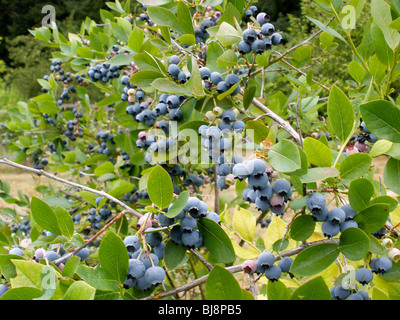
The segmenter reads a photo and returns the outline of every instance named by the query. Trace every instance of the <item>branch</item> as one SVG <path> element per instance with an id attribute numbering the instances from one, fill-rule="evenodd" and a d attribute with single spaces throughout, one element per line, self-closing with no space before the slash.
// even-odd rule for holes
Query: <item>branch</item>
<path id="1" fill-rule="evenodd" d="M 252 103 L 253 105 L 265 113 L 265 116 L 267 116 L 272 119 L 276 122 L 286 131 L 298 142 L 301 143 L 302 139 L 296 131 L 292 127 L 288 122 L 284 120 L 267 107 L 255 98 L 253 98 Z M 244 96 L 244 90 L 243 87 L 240 91 L 240 95 Z"/>
<path id="2" fill-rule="evenodd" d="M 128 212 L 139 218 L 143 215 L 130 207 L 118 199 L 102 191 L 97 190 L 59 177 L 40 169 L 36 169 L 23 165 L 14 162 L 5 158 L 0 159 L 0 164 L 8 165 L 28 172 L 34 173 L 38 175 L 42 175 L 50 179 L 81 189 L 98 195 L 99 196 L 106 198 L 118 204 L 123 208 L 125 212 Z"/>
<path id="3" fill-rule="evenodd" d="M 140 300 L 157 300 L 180 292 L 187 291 L 206 282 L 207 278 L 208 278 L 209 274 L 208 274 L 191 282 L 164 292 L 159 293 L 155 295 L 151 295 L 145 298 Z M 310 243 L 304 243 L 300 246 L 283 252 L 275 256 L 276 261 L 277 261 L 286 256 L 290 256 L 295 255 L 307 248 L 318 244 L 325 243 L 338 243 L 339 239 L 330 239 L 317 241 Z M 225 268 L 232 273 L 237 273 L 242 271 L 242 264 L 238 265 L 232 266 Z"/>

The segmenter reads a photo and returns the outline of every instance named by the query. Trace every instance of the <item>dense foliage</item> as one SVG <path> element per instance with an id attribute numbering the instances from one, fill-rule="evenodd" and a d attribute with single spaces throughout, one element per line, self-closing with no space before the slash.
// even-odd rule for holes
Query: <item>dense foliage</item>
<path id="1" fill-rule="evenodd" d="M 400 180 L 400 111 L 394 85 L 399 74 L 400 2 L 352 0 L 345 4 L 340 0 L 319 0 L 312 3 L 316 15 L 306 16 L 312 35 L 295 43 L 279 30 L 266 11 L 245 0 L 218 0 L 198 1 L 144 0 L 132 7 L 129 1 L 106 2 L 108 10 L 100 9 L 100 21 L 85 18 L 78 32 L 64 35 L 55 28 L 40 27 L 29 31 L 37 41 L 45 42 L 52 50 L 47 72 L 38 80 L 42 93 L 7 109 L 0 131 L 7 153 L 0 164 L 24 170 L 63 185 L 59 188 L 42 185 L 37 188 L 43 197 L 30 197 L 19 192 L 15 199 L 7 181 L 0 181 L 0 196 L 9 205 L 0 209 L 2 214 L 0 236 L 1 299 L 201 299 L 338 300 L 399 299 L 398 239 Z M 351 60 L 345 67 L 347 80 L 324 77 L 320 65 L 342 49 Z M 374 161 L 383 156 L 387 161 L 377 167 Z"/>

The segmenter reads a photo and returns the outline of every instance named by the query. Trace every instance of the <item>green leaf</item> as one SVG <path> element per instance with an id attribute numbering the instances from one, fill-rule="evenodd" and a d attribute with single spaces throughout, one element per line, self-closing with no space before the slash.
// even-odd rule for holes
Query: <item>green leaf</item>
<path id="1" fill-rule="evenodd" d="M 38 289 L 39 288 L 27 287 L 19 287 L 17 288 L 11 288 L 0 297 L 0 300 L 22 300 L 20 301 L 32 300 L 41 296 L 42 296 L 42 290 Z"/>
<path id="2" fill-rule="evenodd" d="M 328 121 L 334 132 L 341 142 L 345 142 L 349 135 L 351 135 L 353 131 L 355 119 L 355 114 L 354 109 L 351 103 L 347 97 L 341 89 L 334 85 L 331 90 L 329 95 L 327 112 L 328 114 Z"/>
<path id="3" fill-rule="evenodd" d="M 58 236 L 63 234 L 59 227 L 57 217 L 54 212 L 49 205 L 37 197 L 33 196 L 31 203 L 31 210 L 32 216 L 36 223 L 45 230 L 49 231 L 54 234 Z"/>
<path id="4" fill-rule="evenodd" d="M 129 258 L 128 253 L 122 239 L 112 231 L 108 231 L 108 232 L 101 241 L 98 254 L 101 267 L 122 284 L 125 281 L 128 269 L 128 262 Z"/>
<path id="5" fill-rule="evenodd" d="M 387 187 L 392 191 L 399 195 L 400 195 L 400 160 L 392 158 L 391 159 L 390 157 L 385 166 L 384 173 L 384 182 Z"/>
<path id="6" fill-rule="evenodd" d="M 194 29 L 192 19 L 192 17 L 189 9 L 183 1 L 179 1 L 177 7 L 177 21 L 180 26 L 186 35 L 187 34 L 194 35 Z"/>
<path id="7" fill-rule="evenodd" d="M 130 82 L 140 88 L 142 88 L 147 87 L 152 85 L 153 81 L 159 78 L 164 78 L 163 74 L 158 71 L 152 70 L 142 70 L 144 71 L 139 71 L 131 75 Z"/>
<path id="8" fill-rule="evenodd" d="M 311 247 L 307 248 L 299 253 L 294 260 L 291 267 L 290 272 L 296 275 L 301 276 L 311 276 L 316 274 L 324 270 L 332 264 L 338 256 L 340 252 L 338 249 L 338 245 L 333 243 L 325 243 L 323 244 L 318 244 Z"/>
<path id="9" fill-rule="evenodd" d="M 254 85 L 250 86 L 249 85 L 245 91 L 244 90 L 243 102 L 244 108 L 247 110 L 252 103 L 254 97 L 256 93 L 257 87 Z"/>
<path id="10" fill-rule="evenodd" d="M 360 153 L 356 153 L 348 156 L 343 160 L 340 166 L 340 176 L 342 180 L 349 181 L 358 178 L 364 175 L 368 171 L 370 167 L 372 162 L 372 158 L 367 154 Z"/>
<path id="11" fill-rule="evenodd" d="M 249 130 L 253 130 L 254 136 L 254 142 L 256 143 L 260 143 L 266 139 L 269 133 L 269 131 L 268 127 L 264 124 L 262 120 L 250 120 L 246 121 L 246 130 L 249 135 Z"/>
<path id="12" fill-rule="evenodd" d="M 372 41 L 375 51 L 377 57 L 382 64 L 387 67 L 391 67 L 393 64 L 394 57 L 393 52 L 388 45 L 381 30 L 377 24 L 372 22 L 371 27 L 371 35 Z"/>
<path id="13" fill-rule="evenodd" d="M 363 230 L 367 233 L 371 233 L 376 231 L 383 227 L 389 215 L 389 205 L 383 204 L 374 204 L 359 212 L 355 216 L 353 221 L 357 222 L 359 228 Z"/>
<path id="14" fill-rule="evenodd" d="M 184 246 L 175 244 L 172 240 L 168 240 L 165 246 L 164 251 L 164 255 L 163 257 L 165 265 L 166 266 L 168 270 L 172 270 L 182 264 L 183 261 L 185 261 L 187 248 Z"/>
<path id="15" fill-rule="evenodd" d="M 8 281 L 16 276 L 16 270 L 15 265 L 12 260 L 25 260 L 24 257 L 18 256 L 20 255 L 10 254 L 0 254 L 0 268 L 2 276 Z"/>
<path id="16" fill-rule="evenodd" d="M 370 201 L 370 205 L 375 204 L 384 204 L 389 205 L 390 211 L 391 212 L 395 210 L 398 205 L 398 201 L 392 197 L 387 195 L 383 195 L 375 198 Z"/>
<path id="17" fill-rule="evenodd" d="M 93 287 L 99 290 L 106 291 L 118 291 L 120 287 L 119 282 L 103 268 L 99 266 L 93 268 L 82 264 L 77 268 L 76 272 L 83 280 Z"/>
<path id="18" fill-rule="evenodd" d="M 225 47 L 228 47 L 240 41 L 242 37 L 239 33 L 233 26 L 226 22 L 222 22 L 216 35 L 217 40 Z"/>
<path id="19" fill-rule="evenodd" d="M 293 240 L 300 241 L 306 241 L 313 233 L 315 229 L 316 223 L 313 218 L 309 215 L 300 215 L 294 219 L 290 227 L 289 237 L 290 236 Z"/>
<path id="20" fill-rule="evenodd" d="M 296 289 L 291 296 L 291 300 L 332 300 L 331 294 L 329 289 L 323 277 L 319 276 L 315 278 L 310 280 L 309 280 Z"/>
<path id="21" fill-rule="evenodd" d="M 304 151 L 306 152 L 307 156 L 309 162 L 319 167 L 330 167 L 331 165 L 333 156 L 331 151 L 328 146 L 316 139 L 308 137 L 304 141 Z"/>
<path id="22" fill-rule="evenodd" d="M 306 174 L 300 176 L 300 181 L 303 183 L 308 183 L 322 181 L 328 178 L 336 177 L 339 175 L 339 171 L 335 168 L 331 167 L 318 167 L 314 168 L 310 168 Z"/>
<path id="23" fill-rule="evenodd" d="M 349 186 L 349 201 L 352 208 L 357 211 L 361 211 L 369 206 L 370 200 L 374 193 L 374 186 L 368 179 L 362 178 L 360 179 L 356 179 L 352 181 Z"/>
<path id="24" fill-rule="evenodd" d="M 287 288 L 283 282 L 279 280 L 277 281 L 268 281 L 267 290 L 267 296 L 268 300 L 289 300 L 291 296 L 291 292 L 289 288 Z"/>
<path id="25" fill-rule="evenodd" d="M 129 48 L 138 53 L 141 52 L 142 52 L 142 48 L 144 40 L 144 34 L 142 29 L 136 26 L 135 26 L 132 31 L 130 35 L 128 40 L 128 44 Z"/>
<path id="26" fill-rule="evenodd" d="M 207 218 L 201 218 L 198 222 L 198 228 L 203 238 L 204 246 L 208 249 L 211 254 L 218 262 L 225 263 L 230 263 L 234 261 L 236 257 L 234 249 L 231 240 L 219 224 L 212 220 Z"/>
<path id="27" fill-rule="evenodd" d="M 367 127 L 370 132 L 381 139 L 385 139 L 392 142 L 396 143 L 400 143 L 400 109 L 389 101 L 381 100 L 376 100 L 360 105 L 361 116 Z"/>
<path id="28" fill-rule="evenodd" d="M 64 296 L 64 300 L 94 300 L 96 289 L 85 282 L 83 281 L 76 281 L 69 287 Z"/>
<path id="29" fill-rule="evenodd" d="M 207 300 L 243 300 L 243 297 L 240 285 L 231 272 L 227 270 L 220 266 L 216 265 L 212 270 L 209 275 L 206 281 L 206 294 Z"/>
<path id="30" fill-rule="evenodd" d="M 74 226 L 73 221 L 71 216 L 67 210 L 59 206 L 54 207 L 54 212 L 56 216 L 58 223 L 58 225 L 63 235 L 69 238 L 71 238 L 74 234 Z"/>
<path id="31" fill-rule="evenodd" d="M 171 178 L 167 171 L 157 164 L 152 170 L 149 175 L 147 182 L 147 189 L 150 199 L 159 209 L 163 209 L 168 207 L 171 203 L 173 198 L 173 186 Z"/>
<path id="32" fill-rule="evenodd" d="M 155 23 L 160 26 L 166 26 L 170 27 L 179 34 L 182 35 L 186 33 L 180 24 L 177 18 L 174 14 L 174 13 L 167 9 L 163 7 L 160 7 L 151 6 L 147 7 L 147 12 L 151 20 Z"/>
<path id="33" fill-rule="evenodd" d="M 307 16 L 305 17 L 310 20 L 312 22 L 319 28 L 324 31 L 330 34 L 344 42 L 344 43 L 348 45 L 348 43 L 337 31 L 330 27 L 317 20 Z"/>
<path id="34" fill-rule="evenodd" d="M 387 44 L 394 51 L 396 49 L 400 41 L 400 36 L 399 32 L 393 29 L 389 28 L 389 26 L 392 22 L 392 18 L 390 5 L 386 1 L 382 0 L 371 0 L 371 13 L 373 20 L 379 27 L 381 29 Z"/>
<path id="35" fill-rule="evenodd" d="M 346 229 L 340 234 L 339 249 L 349 260 L 360 260 L 365 257 L 369 250 L 369 239 L 365 232 L 358 228 L 351 227 Z"/>
<path id="36" fill-rule="evenodd" d="M 232 49 L 227 49 L 222 55 L 218 57 L 217 62 L 217 67 L 226 67 L 235 66 L 237 63 L 237 57 L 235 53 Z"/>
<path id="37" fill-rule="evenodd" d="M 185 190 L 180 193 L 177 200 L 173 202 L 172 206 L 170 207 L 165 215 L 170 218 L 173 218 L 180 214 L 186 205 L 189 198 L 189 194 L 188 191 Z"/>
<path id="38" fill-rule="evenodd" d="M 373 158 L 386 153 L 392 148 L 393 144 L 393 143 L 387 140 L 383 139 L 381 139 L 374 143 L 372 147 L 369 152 L 369 155 Z"/>
<path id="39" fill-rule="evenodd" d="M 112 65 L 125 66 L 126 66 L 130 65 L 132 61 L 132 57 L 129 55 L 123 54 L 120 54 L 116 55 L 106 62 Z"/>
<path id="40" fill-rule="evenodd" d="M 249 211 L 242 208 L 238 206 L 236 206 L 234 213 L 233 219 L 233 223 L 234 227 L 239 234 L 240 234 L 242 238 L 249 241 L 253 241 L 255 235 L 256 223 L 256 219 L 253 214 Z"/>
<path id="41" fill-rule="evenodd" d="M 162 92 L 167 93 L 181 94 L 189 96 L 193 93 L 185 87 L 179 85 L 171 80 L 164 78 L 159 78 L 154 80 L 151 84 L 153 88 Z"/>
<path id="42" fill-rule="evenodd" d="M 286 140 L 282 140 L 276 144 L 272 147 L 268 154 L 268 160 L 271 165 L 278 171 L 283 173 L 292 172 L 301 169 L 301 159 L 299 151 L 296 145 L 292 141 Z"/>
<path id="43" fill-rule="evenodd" d="M 361 84 L 363 79 L 365 78 L 366 72 L 364 68 L 357 62 L 354 60 L 350 62 L 348 66 L 348 71 L 349 73 L 357 83 Z"/>
<path id="44" fill-rule="evenodd" d="M 33 299 L 38 300 L 50 300 L 54 294 L 56 290 L 57 284 L 57 275 L 53 267 L 45 265 L 47 266 L 42 267 L 41 276 L 43 295 Z"/>

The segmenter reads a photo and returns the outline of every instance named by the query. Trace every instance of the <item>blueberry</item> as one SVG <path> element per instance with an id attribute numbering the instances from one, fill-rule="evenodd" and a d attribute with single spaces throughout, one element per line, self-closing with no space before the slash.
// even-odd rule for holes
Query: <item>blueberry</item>
<path id="1" fill-rule="evenodd" d="M 238 83 L 240 80 L 239 76 L 235 74 L 228 74 L 225 79 L 225 82 L 226 84 L 229 88 Z"/>
<path id="2" fill-rule="evenodd" d="M 363 300 L 369 300 L 369 296 L 367 292 L 361 290 L 361 291 L 358 292 L 358 294 L 360 294 L 362 296 Z"/>
<path id="3" fill-rule="evenodd" d="M 142 252 L 138 258 L 145 266 L 146 268 L 147 269 L 154 265 L 156 266 L 159 264 L 159 260 L 158 256 L 153 253 L 143 252 Z"/>
<path id="4" fill-rule="evenodd" d="M 246 166 L 251 175 L 256 176 L 262 175 L 264 174 L 266 169 L 266 162 L 260 159 L 253 159 L 255 160 L 250 160 L 246 162 Z"/>
<path id="5" fill-rule="evenodd" d="M 220 95 L 221 94 L 227 91 L 229 88 L 226 83 L 225 81 L 220 81 L 219 83 L 218 81 L 217 87 L 217 91 Z"/>
<path id="6" fill-rule="evenodd" d="M 262 34 L 265 36 L 271 36 L 275 31 L 275 26 L 270 23 L 266 23 L 262 25 L 261 30 Z"/>
<path id="7" fill-rule="evenodd" d="M 235 177 L 236 178 L 240 180 L 246 179 L 250 174 L 248 167 L 244 164 L 242 163 L 238 163 L 240 164 L 237 164 L 233 167 L 232 172 Z"/>
<path id="8" fill-rule="evenodd" d="M 284 257 L 278 262 L 278 266 L 281 268 L 282 272 L 289 272 L 290 268 L 292 264 L 293 260 L 291 257 L 287 256 L 285 257 Z"/>
<path id="9" fill-rule="evenodd" d="M 273 190 L 272 188 L 268 183 L 264 188 L 256 190 L 256 194 L 260 199 L 265 201 L 266 200 L 270 200 L 273 195 Z"/>
<path id="10" fill-rule="evenodd" d="M 166 245 L 166 244 L 167 243 L 163 242 L 153 248 L 154 253 L 160 260 L 163 259 L 164 253 L 164 249 Z"/>
<path id="11" fill-rule="evenodd" d="M 251 44 L 250 44 L 242 39 L 241 39 L 238 44 L 238 49 L 240 54 L 247 54 L 251 52 Z"/>
<path id="12" fill-rule="evenodd" d="M 379 257 L 374 261 L 373 268 L 371 266 L 372 271 L 378 274 L 383 274 L 389 271 L 392 267 L 392 262 L 389 258 L 385 257 Z M 372 262 L 372 259 L 371 260 Z"/>
<path id="13" fill-rule="evenodd" d="M 262 13 L 257 14 L 256 19 L 258 23 L 259 23 L 261 27 L 262 26 L 266 23 L 269 22 L 269 17 L 266 13 L 260 12 Z"/>
<path id="14" fill-rule="evenodd" d="M 236 131 L 240 132 L 244 130 L 245 128 L 245 123 L 243 121 L 239 120 L 238 120 L 234 122 L 232 126 L 233 130 Z"/>
<path id="15" fill-rule="evenodd" d="M 178 65 L 174 64 L 170 64 L 168 68 L 168 72 L 169 74 L 172 78 L 177 79 L 178 76 L 181 70 Z"/>
<path id="16" fill-rule="evenodd" d="M 356 270 L 355 277 L 358 282 L 363 285 L 367 284 L 371 282 L 373 278 L 373 273 L 370 269 L 366 268 L 361 268 Z"/>
<path id="17" fill-rule="evenodd" d="M 176 95 L 171 95 L 167 98 L 166 102 L 169 107 L 173 109 L 178 108 L 180 105 L 180 100 L 178 96 Z"/>
<path id="18" fill-rule="evenodd" d="M 284 213 L 285 207 L 284 199 L 282 196 L 275 194 L 274 194 L 269 201 L 271 205 L 271 212 L 272 212 L 277 215 L 281 215 Z"/>
<path id="19" fill-rule="evenodd" d="M 268 199 L 261 199 L 260 197 L 256 197 L 255 202 L 255 203 L 257 210 L 262 211 L 260 212 L 265 212 L 271 209 L 271 205 Z"/>
<path id="20" fill-rule="evenodd" d="M 144 276 L 147 282 L 154 286 L 155 286 L 162 283 L 164 280 L 166 275 L 165 270 L 161 267 L 157 266 L 153 266 L 149 268 L 146 271 Z"/>
<path id="21" fill-rule="evenodd" d="M 141 244 L 140 239 L 136 236 L 132 235 L 128 235 L 130 236 L 125 237 L 123 241 L 128 251 L 128 252 L 132 253 L 139 250 L 141 246 Z"/>
<path id="22" fill-rule="evenodd" d="M 291 199 L 292 191 L 290 182 L 285 179 L 279 179 L 275 181 L 272 187 L 274 192 L 279 195 L 283 197 L 284 197 L 285 201 L 290 201 Z"/>
<path id="23" fill-rule="evenodd" d="M 76 256 L 80 258 L 82 260 L 80 261 L 85 261 L 88 257 L 90 254 L 90 250 L 86 247 L 83 248 L 76 253 Z"/>
<path id="24" fill-rule="evenodd" d="M 197 248 L 201 246 L 202 242 L 203 241 L 202 236 L 198 230 L 194 230 L 193 232 L 184 232 L 182 235 L 182 244 L 191 249 Z"/>
<path id="25" fill-rule="evenodd" d="M 166 227 L 170 226 L 175 223 L 175 219 L 167 217 L 166 215 L 161 212 L 157 214 L 157 219 L 161 226 Z"/>
<path id="26" fill-rule="evenodd" d="M 344 222 L 346 217 L 346 215 L 345 211 L 339 208 L 333 208 L 328 214 L 328 221 L 332 224 L 340 224 Z"/>
<path id="27" fill-rule="evenodd" d="M 252 188 L 255 190 L 260 190 L 264 188 L 268 185 L 269 182 L 268 177 L 266 173 L 264 173 L 260 175 L 250 175 L 247 181 L 250 188 Z"/>
<path id="28" fill-rule="evenodd" d="M 206 216 L 204 217 L 210 219 L 218 223 L 219 225 L 221 222 L 220 217 L 217 213 L 210 211 L 212 212 L 208 212 Z"/>
<path id="29" fill-rule="evenodd" d="M 270 252 L 263 252 L 258 256 L 257 260 L 259 265 L 266 267 L 271 267 L 275 262 L 275 256 Z"/>
<path id="30" fill-rule="evenodd" d="M 209 68 L 205 67 L 202 67 L 199 69 L 200 73 L 202 79 L 205 80 L 209 79 L 211 76 L 211 70 L 210 72 Z"/>
<path id="31" fill-rule="evenodd" d="M 267 278 L 268 279 L 273 282 L 278 280 L 280 277 L 282 273 L 282 271 L 280 267 L 276 265 L 272 265 L 272 266 L 265 268 L 264 273 Z"/>
<path id="32" fill-rule="evenodd" d="M 363 297 L 363 296 L 358 293 L 352 293 L 348 298 L 348 300 L 364 300 Z"/>
<path id="33" fill-rule="evenodd" d="M 8 254 L 12 254 L 22 256 L 24 255 L 22 250 L 18 247 L 16 247 L 12 248 L 11 250 L 9 250 Z"/>
<path id="34" fill-rule="evenodd" d="M 226 110 L 222 113 L 221 117 L 224 121 L 228 121 L 231 122 L 235 121 L 236 117 L 236 113 L 233 110 L 229 109 L 227 110 Z M 226 79 L 225 81 L 227 82 Z"/>
<path id="35" fill-rule="evenodd" d="M 341 233 L 342 232 L 346 229 L 351 227 L 358 228 L 358 223 L 351 219 L 347 219 L 349 220 L 345 220 L 342 224 L 341 222 L 340 229 Z"/>
<path id="36" fill-rule="evenodd" d="M 223 79 L 222 75 L 218 72 L 212 72 L 210 78 L 211 83 L 214 85 L 218 85 L 219 82 L 223 81 Z"/>
<path id="37" fill-rule="evenodd" d="M 140 260 L 132 258 L 133 259 L 129 259 L 128 278 L 135 279 L 137 279 L 143 277 L 146 271 L 146 268 L 144 264 Z"/>
<path id="38" fill-rule="evenodd" d="M 246 29 L 245 31 L 244 29 L 242 36 L 244 41 L 250 44 L 254 42 L 257 38 L 257 31 L 253 29 Z"/>
<path id="39" fill-rule="evenodd" d="M 152 227 L 146 229 L 145 238 L 146 243 L 152 247 L 159 245 L 162 241 L 162 235 L 159 231 L 155 231 L 156 229 Z"/>
<path id="40" fill-rule="evenodd" d="M 226 182 L 226 177 L 224 176 L 220 176 L 219 178 L 218 176 L 217 182 L 217 186 L 220 190 L 224 190 L 229 189 L 229 185 Z"/>
<path id="41" fill-rule="evenodd" d="M 242 265 L 242 269 L 245 273 L 249 274 L 253 274 L 257 269 L 257 264 L 252 260 L 245 260 Z"/>
<path id="42" fill-rule="evenodd" d="M 273 45 L 277 45 L 281 44 L 283 39 L 282 38 L 281 34 L 277 33 L 275 33 L 271 35 L 271 41 Z"/>
<path id="43" fill-rule="evenodd" d="M 341 285 L 337 285 L 339 286 L 334 287 L 333 296 L 334 294 L 335 299 L 342 300 L 343 300 L 347 299 L 350 295 L 350 293 L 351 293 L 349 289 L 347 289 Z"/>
<path id="44" fill-rule="evenodd" d="M 2 284 L 0 284 L 0 297 L 6 292 L 8 291 L 8 287 L 6 285 Z"/>
<path id="45" fill-rule="evenodd" d="M 179 56 L 175 55 L 174 55 L 170 57 L 169 63 L 172 64 L 178 65 L 180 63 L 180 59 Z"/>
<path id="46" fill-rule="evenodd" d="M 251 48 L 253 52 L 257 54 L 261 54 L 266 50 L 266 46 L 263 40 L 256 40 L 251 44 Z"/>
<path id="47" fill-rule="evenodd" d="M 337 235 L 340 231 L 340 225 L 335 223 L 336 224 L 331 223 L 328 219 L 327 221 L 324 221 L 321 226 L 321 229 L 325 237 L 330 238 L 331 238 Z"/>
<path id="48" fill-rule="evenodd" d="M 144 275 L 143 277 L 136 279 L 135 283 L 135 287 L 140 290 L 144 292 L 150 289 L 151 287 L 151 283 L 149 283 L 146 279 Z"/>
<path id="49" fill-rule="evenodd" d="M 327 207 L 323 207 L 320 211 L 316 211 L 316 213 L 312 213 L 312 217 L 314 220 L 315 221 L 319 222 L 323 222 L 327 220 L 329 212 L 329 209 Z"/>
<path id="50" fill-rule="evenodd" d="M 346 220 L 351 219 L 353 219 L 357 212 L 349 205 L 351 204 L 346 204 L 341 207 L 341 208 L 346 214 Z"/>
<path id="51" fill-rule="evenodd" d="M 231 173 L 231 169 L 230 165 L 226 164 L 221 164 L 217 166 L 217 174 L 221 176 L 226 176 Z"/>
<path id="52" fill-rule="evenodd" d="M 62 257 L 56 252 L 54 251 L 49 251 L 46 253 L 46 257 L 48 261 L 53 262 L 58 259 Z M 60 262 L 54 265 L 59 266 Z"/>
<path id="53" fill-rule="evenodd" d="M 306 204 L 309 211 L 314 214 L 318 214 L 321 213 L 322 209 L 326 208 L 326 206 L 325 197 L 320 193 L 315 192 L 308 195 L 306 200 Z"/>
<path id="54" fill-rule="evenodd" d="M 183 232 L 192 232 L 197 227 L 197 223 L 196 219 L 191 216 L 186 216 L 181 220 L 180 225 Z"/>
<path id="55" fill-rule="evenodd" d="M 224 120 L 220 122 L 219 127 L 221 130 L 222 131 L 227 132 L 231 131 L 232 127 L 232 124 L 228 121 Z"/>

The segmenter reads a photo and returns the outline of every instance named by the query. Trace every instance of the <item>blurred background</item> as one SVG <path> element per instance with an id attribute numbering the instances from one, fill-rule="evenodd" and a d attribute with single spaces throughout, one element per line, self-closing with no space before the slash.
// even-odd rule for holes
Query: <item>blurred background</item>
<path id="1" fill-rule="evenodd" d="M 36 79 L 41 78 L 48 73 L 49 63 L 51 56 L 51 48 L 46 47 L 41 41 L 35 40 L 28 30 L 39 27 L 44 15 L 41 11 L 44 5 L 53 5 L 56 10 L 56 19 L 59 30 L 65 35 L 69 32 L 78 32 L 83 20 L 87 17 L 100 22 L 99 9 L 107 9 L 106 0 L 20 0 L 13 1 L 0 0 L 0 110 L 14 104 L 19 101 L 23 101 L 39 94 L 41 89 Z M 314 4 L 313 0 L 262 0 L 255 3 L 260 12 L 268 12 L 277 30 L 282 31 L 290 46 L 306 39 L 313 31 L 309 21 L 305 16 L 311 16 L 322 21 L 327 22 L 330 17 Z M 328 58 L 320 57 L 319 64 L 313 67 L 318 78 L 329 80 L 334 79 L 344 79 L 348 76 L 344 66 L 346 61 L 351 61 L 350 53 L 332 51 L 329 57 L 329 63 L 324 63 Z M 355 29 L 353 36 L 356 42 L 362 31 L 359 36 Z M 132 8 L 137 1 L 132 0 Z M 317 39 L 315 45 L 319 46 Z"/>

